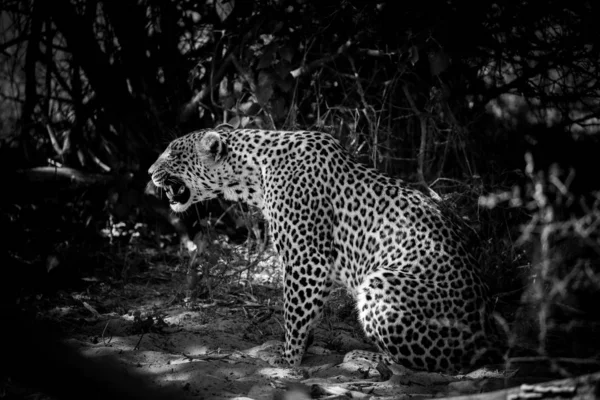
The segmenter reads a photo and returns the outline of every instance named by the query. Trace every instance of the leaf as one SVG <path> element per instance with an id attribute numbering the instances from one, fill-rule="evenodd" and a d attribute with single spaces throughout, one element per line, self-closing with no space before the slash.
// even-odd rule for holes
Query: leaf
<path id="1" fill-rule="evenodd" d="M 278 85 L 281 90 L 286 93 L 290 91 L 291 90 L 293 86 L 293 82 L 292 79 L 287 79 L 283 78 L 278 80 Z"/>
<path id="2" fill-rule="evenodd" d="M 224 109 L 230 109 L 235 105 L 235 101 L 234 97 L 230 96 L 222 98 L 221 99 L 221 104 Z"/>
<path id="3" fill-rule="evenodd" d="M 230 125 L 235 129 L 238 129 L 240 126 L 240 118 L 237 116 L 235 116 L 227 122 Z"/>
<path id="4" fill-rule="evenodd" d="M 219 18 L 223 23 L 232 12 L 235 4 L 235 0 L 215 0 L 215 9 L 217 14 Z"/>
<path id="5" fill-rule="evenodd" d="M 279 96 L 272 103 L 273 107 L 272 110 L 274 115 L 276 119 L 281 119 L 286 116 L 285 115 L 285 99 Z"/>
<path id="6" fill-rule="evenodd" d="M 229 82 L 227 77 L 224 77 L 219 84 L 219 97 L 222 98 L 226 97 L 228 96 L 230 91 L 229 88 Z"/>
<path id="7" fill-rule="evenodd" d="M 291 77 L 291 75 L 288 75 L 288 77 L 280 78 L 276 81 L 279 87 L 282 91 L 286 93 L 290 91 L 292 89 L 294 81 Z"/>
<path id="8" fill-rule="evenodd" d="M 284 65 L 280 64 L 276 65 L 274 69 L 277 75 L 276 80 L 278 86 L 283 92 L 287 92 L 293 87 L 294 81 L 290 73 L 290 68 L 288 65 Z"/>
<path id="9" fill-rule="evenodd" d="M 419 52 L 417 47 L 415 46 L 411 46 L 409 49 L 409 60 L 413 66 L 418 62 L 419 58 Z"/>
<path id="10" fill-rule="evenodd" d="M 248 111 L 254 103 L 256 102 L 252 99 L 249 100 L 239 104 L 237 108 L 239 112 L 240 112 L 247 115 Z"/>
<path id="11" fill-rule="evenodd" d="M 275 25 L 272 30 L 271 33 L 274 34 L 278 33 L 283 27 L 284 26 L 283 22 L 279 21 L 280 22 L 276 22 Z"/>
<path id="12" fill-rule="evenodd" d="M 294 54 L 294 50 L 292 48 L 288 47 L 283 47 L 279 49 L 279 53 L 282 60 L 284 60 L 288 62 L 291 62 L 293 58 Z"/>
<path id="13" fill-rule="evenodd" d="M 272 43 L 267 46 L 266 47 L 262 56 L 258 64 L 257 69 L 262 69 L 270 67 L 273 63 L 275 59 L 275 55 L 278 47 L 275 43 Z"/>
<path id="14" fill-rule="evenodd" d="M 290 72 L 292 68 L 286 63 L 279 63 L 273 67 L 274 71 L 280 78 L 284 78 L 285 77 L 290 76 Z"/>
<path id="15" fill-rule="evenodd" d="M 56 255 L 55 255 L 52 254 L 47 257 L 46 268 L 47 272 L 49 272 L 55 268 L 60 265 L 60 261 Z"/>
<path id="16" fill-rule="evenodd" d="M 440 51 L 433 52 L 429 54 L 430 72 L 432 76 L 436 76 L 440 74 L 446 70 L 450 64 L 450 60 L 447 54 L 442 50 L 438 50 Z"/>
<path id="17" fill-rule="evenodd" d="M 243 90 L 243 82 L 241 82 L 241 80 L 237 79 L 239 80 L 234 81 L 233 86 L 233 91 L 236 98 L 238 98 L 242 96 Z"/>
<path id="18" fill-rule="evenodd" d="M 258 84 L 256 96 L 258 100 L 259 104 L 263 105 L 267 103 L 273 94 L 273 79 L 270 73 L 264 71 L 260 71 L 258 79 Z"/>
<path id="19" fill-rule="evenodd" d="M 261 108 L 259 104 L 255 102 L 251 102 L 248 107 L 244 110 L 244 113 L 247 115 L 252 115 L 252 116 L 257 114 L 260 112 Z"/>

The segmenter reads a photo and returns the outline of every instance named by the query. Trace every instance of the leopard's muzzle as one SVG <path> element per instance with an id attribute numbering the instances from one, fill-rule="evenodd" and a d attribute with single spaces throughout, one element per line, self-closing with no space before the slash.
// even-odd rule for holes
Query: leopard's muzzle
<path id="1" fill-rule="evenodd" d="M 152 183 L 157 187 L 163 189 L 167 197 L 172 208 L 176 211 L 180 211 L 181 207 L 187 205 L 191 196 L 191 191 L 182 180 L 176 177 L 165 174 L 155 174 L 152 175 Z"/>

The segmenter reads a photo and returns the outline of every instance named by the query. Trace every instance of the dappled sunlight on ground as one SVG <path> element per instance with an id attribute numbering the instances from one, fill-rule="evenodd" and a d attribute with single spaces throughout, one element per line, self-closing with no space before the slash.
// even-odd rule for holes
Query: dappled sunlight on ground
<path id="1" fill-rule="evenodd" d="M 222 282 L 199 298 L 191 299 L 183 295 L 186 291 L 186 275 L 182 267 L 174 268 L 158 262 L 148 262 L 149 268 L 129 277 L 125 284 L 97 281 L 83 292 L 67 294 L 53 301 L 45 315 L 56 324 L 69 327 L 66 343 L 87 359 L 118 366 L 109 368 L 126 382 L 129 376 L 140 376 L 149 387 L 174 391 L 170 398 L 230 399 L 235 398 L 267 399 L 280 398 L 288 390 L 301 398 L 337 396 L 365 397 L 370 394 L 373 398 L 404 394 L 425 397 L 479 392 L 484 387 L 500 387 L 505 384 L 503 374 L 493 379 L 488 371 L 475 379 L 460 380 L 459 386 L 455 377 L 440 378 L 440 374 L 417 373 L 392 367 L 386 369 L 368 362 L 344 361 L 344 354 L 352 350 L 370 350 L 372 345 L 365 342 L 355 317 L 355 307 L 346 293 L 338 289 L 333 292 L 320 325 L 314 330 L 314 340 L 299 368 L 273 366 L 269 363 L 276 360 L 282 347 L 283 331 L 282 295 L 280 287 L 266 282 L 280 282 L 277 258 L 270 258 L 272 263 L 252 264 L 261 275 L 260 283 L 240 278 Z M 246 272 L 239 258 L 235 265 Z M 231 269 L 219 269 L 212 274 L 223 271 L 231 273 Z"/>

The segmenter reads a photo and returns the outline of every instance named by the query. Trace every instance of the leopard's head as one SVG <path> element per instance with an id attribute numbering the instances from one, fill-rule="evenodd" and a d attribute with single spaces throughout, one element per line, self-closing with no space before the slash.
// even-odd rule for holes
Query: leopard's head
<path id="1" fill-rule="evenodd" d="M 228 153 L 228 148 L 226 144 L 226 130 L 210 130 L 197 131 L 172 141 L 148 171 L 155 186 L 164 190 L 169 200 L 171 209 L 176 212 L 184 212 L 193 204 L 200 201 L 217 197 L 222 192 L 227 179 L 226 160 Z"/>

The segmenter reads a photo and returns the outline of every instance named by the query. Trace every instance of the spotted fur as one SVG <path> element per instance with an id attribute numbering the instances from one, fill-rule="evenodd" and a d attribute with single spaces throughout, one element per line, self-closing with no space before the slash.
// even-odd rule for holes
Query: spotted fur
<path id="1" fill-rule="evenodd" d="M 415 369 L 452 372 L 470 366 L 487 344 L 489 317 L 486 312 L 486 289 L 470 251 L 463 228 L 434 201 L 403 183 L 355 161 L 332 136 L 320 132 L 212 129 L 194 132 L 173 141 L 149 170 L 154 185 L 165 189 L 174 211 L 183 212 L 193 203 L 221 195 L 230 200 L 241 200 L 260 208 L 269 222 L 275 248 L 285 265 L 284 286 L 284 313 L 286 336 L 283 358 L 292 366 L 300 365 L 309 331 L 318 319 L 334 282 L 347 287 L 356 297 L 360 321 L 366 334 L 377 346 L 385 358 Z"/>

